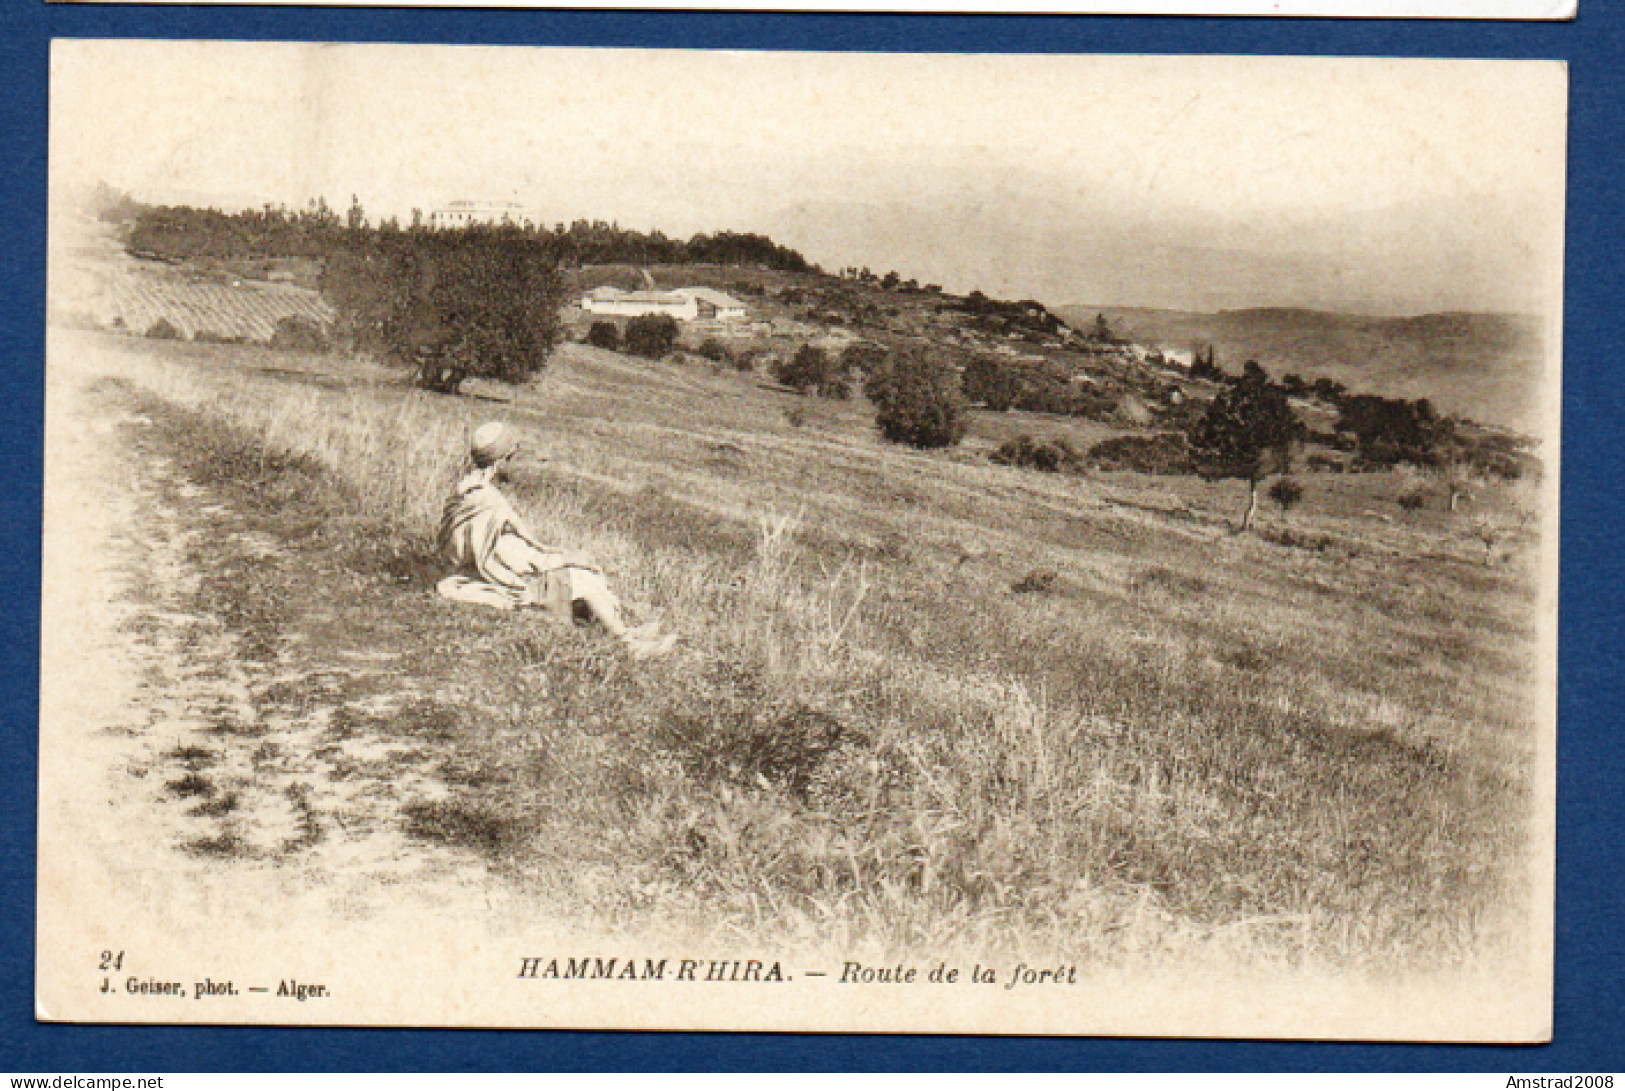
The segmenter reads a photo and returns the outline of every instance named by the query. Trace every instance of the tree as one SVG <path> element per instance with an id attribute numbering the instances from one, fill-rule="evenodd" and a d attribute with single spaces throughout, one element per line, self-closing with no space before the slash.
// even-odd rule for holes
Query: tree
<path id="1" fill-rule="evenodd" d="M 827 355 L 820 347 L 803 343 L 792 356 L 775 360 L 771 369 L 774 379 L 804 395 L 819 385 L 828 366 Z"/>
<path id="2" fill-rule="evenodd" d="M 1256 509 L 1258 484 L 1270 473 L 1289 473 L 1291 445 L 1302 434 L 1302 425 L 1293 413 L 1283 389 L 1265 379 L 1247 377 L 1221 390 L 1192 429 L 1191 442 L 1200 474 L 1211 479 L 1238 478 L 1248 482 L 1248 503 L 1239 531 L 1248 530 Z"/>
<path id="3" fill-rule="evenodd" d="M 402 346 L 394 339 L 406 317 L 413 277 L 412 248 L 395 240 L 388 244 L 356 240 L 349 246 L 337 250 L 323 263 L 319 281 L 320 293 L 335 309 L 337 341 L 350 350 L 396 357 L 399 363 L 411 359 L 411 346 Z"/>
<path id="4" fill-rule="evenodd" d="M 907 444 L 924 449 L 956 445 L 964 436 L 966 428 L 963 412 L 965 405 L 958 374 L 950 365 L 920 349 L 910 348 L 895 352 L 885 364 L 870 372 L 864 390 L 875 406 L 877 427 L 888 441 Z"/>
<path id="5" fill-rule="evenodd" d="M 408 321 L 397 325 L 397 346 L 410 345 L 419 364 L 419 380 L 431 388 L 453 394 L 467 377 L 522 383 L 544 368 L 562 332 L 558 311 L 564 302 L 564 284 L 547 253 L 517 231 L 461 231 L 413 236 L 413 287 L 408 298 Z"/>
<path id="6" fill-rule="evenodd" d="M 672 316 L 663 314 L 639 315 L 629 320 L 624 331 L 623 342 L 626 352 L 652 359 L 661 359 L 674 348 L 679 333 L 677 322 Z"/>
<path id="7" fill-rule="evenodd" d="M 363 230 L 366 226 L 366 215 L 358 196 L 353 194 L 351 203 L 346 215 L 346 227 L 353 232 Z"/>
<path id="8" fill-rule="evenodd" d="M 1372 465 L 1387 466 L 1406 461 L 1418 467 L 1436 466 L 1442 456 L 1442 448 L 1449 446 L 1454 429 L 1452 422 L 1440 418 L 1426 398 L 1412 402 L 1373 395 L 1351 395 L 1341 399 L 1336 430 L 1356 436 L 1361 460 Z"/>
<path id="9" fill-rule="evenodd" d="M 367 292 L 338 293 L 346 299 L 363 299 L 362 314 L 375 310 L 383 313 L 381 336 L 390 356 L 416 366 L 419 384 L 444 393 L 455 393 L 467 377 L 483 377 L 511 383 L 522 383 L 543 369 L 562 332 L 558 314 L 566 292 L 552 260 L 541 247 L 514 230 L 476 230 L 452 233 L 418 233 L 396 237 L 389 252 L 376 253 L 356 267 L 373 270 L 383 281 Z"/>
<path id="10" fill-rule="evenodd" d="M 614 323 L 600 320 L 593 322 L 587 334 L 586 341 L 589 345 L 615 352 L 620 346 L 620 338 L 618 329 Z"/>
<path id="11" fill-rule="evenodd" d="M 1510 435 L 1477 431 L 1467 422 L 1447 417 L 1439 422 L 1438 441 L 1434 449 L 1434 468 L 1448 493 L 1447 511 L 1457 512 L 1461 498 L 1471 499 L 1477 491 L 1496 482 L 1507 483 L 1518 481 L 1525 474 L 1526 462 L 1521 447 L 1526 442 Z"/>
<path id="12" fill-rule="evenodd" d="M 1322 377 L 1315 380 L 1310 384 L 1309 389 L 1313 397 L 1324 404 L 1333 407 L 1338 406 L 1347 392 L 1347 388 L 1341 383 L 1331 379 Z"/>
<path id="13" fill-rule="evenodd" d="M 1202 345 L 1196 346 L 1193 353 L 1193 360 L 1189 373 L 1194 378 L 1207 379 L 1213 381 L 1224 381 L 1228 376 L 1216 362 L 1216 351 L 1214 346 L 1210 344 L 1206 348 L 1206 354 L 1204 358 Z"/>

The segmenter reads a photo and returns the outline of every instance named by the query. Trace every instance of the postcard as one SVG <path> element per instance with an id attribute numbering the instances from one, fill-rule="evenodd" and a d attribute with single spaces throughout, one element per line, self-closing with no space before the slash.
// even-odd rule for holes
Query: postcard
<path id="1" fill-rule="evenodd" d="M 1020 15 L 1242 16 L 1501 20 L 1573 20 L 1577 15 L 1577 0 L 1085 0 L 1045 4 L 1007 0 L 991 5 L 939 0 L 801 0 L 795 4 L 718 2 L 707 6 L 708 12 L 870 13 Z M 499 9 L 534 9 L 540 5 L 507 0 L 353 0 L 357 7 L 419 7 Z M 574 0 L 545 5 L 550 9 L 694 11 L 693 5 L 672 0 L 640 0 L 636 3 Z M 155 5 L 188 2 L 223 5 L 257 2 L 261 0 L 140 0 Z M 322 0 L 270 0 L 275 4 L 294 7 L 318 6 Z M 56 0 L 60 2 L 98 3 L 105 0 Z"/>
<path id="2" fill-rule="evenodd" d="M 1538 1042 L 1551 1036 L 1559 417 L 1566 70 L 1553 62 L 1176 56 L 882 55 L 59 39 L 52 48 L 36 1012 L 42 1021 L 1184 1036 Z"/>

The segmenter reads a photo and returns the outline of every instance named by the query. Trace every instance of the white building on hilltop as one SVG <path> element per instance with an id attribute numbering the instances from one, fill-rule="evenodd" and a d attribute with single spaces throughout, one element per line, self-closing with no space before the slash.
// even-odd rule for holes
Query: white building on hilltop
<path id="1" fill-rule="evenodd" d="M 705 287 L 677 288 L 676 293 L 693 298 L 699 319 L 711 318 L 722 321 L 740 320 L 746 318 L 746 307 L 744 303 L 721 291 Z"/>
<path id="2" fill-rule="evenodd" d="M 587 313 L 631 317 L 653 314 L 667 314 L 680 321 L 691 322 L 701 320 L 732 321 L 746 318 L 745 304 L 723 292 L 703 287 L 681 288 L 669 291 L 624 291 L 611 286 L 601 286 L 588 292 L 580 299 L 580 305 Z"/>
<path id="3" fill-rule="evenodd" d="M 523 225 L 526 221 L 525 208 L 517 203 L 486 203 L 464 200 L 458 200 L 430 211 L 427 226 L 436 229 L 453 229 L 477 226 Z"/>

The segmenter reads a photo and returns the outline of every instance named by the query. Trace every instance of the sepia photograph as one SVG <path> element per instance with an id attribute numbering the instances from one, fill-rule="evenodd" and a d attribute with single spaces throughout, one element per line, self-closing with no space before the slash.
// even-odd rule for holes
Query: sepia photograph
<path id="1" fill-rule="evenodd" d="M 1559 430 L 1567 69 L 1550 61 L 1227 56 L 896 54 L 64 39 L 51 43 L 36 1017 L 67 1022 L 437 1026 L 1543 1042 L 1552 1039 Z"/>

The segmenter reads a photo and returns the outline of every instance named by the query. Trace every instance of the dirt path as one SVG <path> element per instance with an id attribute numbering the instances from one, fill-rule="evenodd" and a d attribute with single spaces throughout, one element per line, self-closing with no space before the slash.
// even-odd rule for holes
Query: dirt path
<path id="1" fill-rule="evenodd" d="M 414 834 L 411 816 L 446 796 L 443 747 L 434 746 L 450 694 L 422 692 L 426 673 L 401 659 L 425 650 L 409 641 L 350 627 L 357 598 L 377 593 L 376 583 L 321 564 L 321 547 L 268 531 L 223 488 L 199 485 L 175 448 L 181 430 L 125 383 L 97 373 L 94 360 L 80 371 L 51 374 L 44 658 L 50 676 L 42 692 L 42 858 L 52 870 L 98 876 L 118 899 L 144 899 L 158 928 L 229 920 L 235 929 L 281 928 L 296 920 L 361 922 L 389 913 L 487 913 L 504 884 L 478 851 Z"/>

